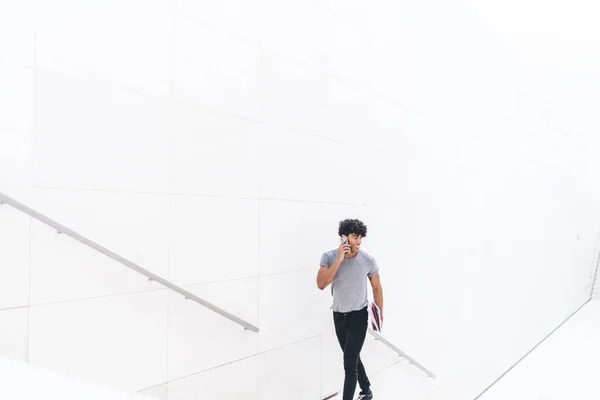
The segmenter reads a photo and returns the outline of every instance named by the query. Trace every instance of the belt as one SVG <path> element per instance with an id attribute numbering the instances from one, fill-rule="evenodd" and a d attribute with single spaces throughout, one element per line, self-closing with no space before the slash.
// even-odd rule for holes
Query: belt
<path id="1" fill-rule="evenodd" d="M 355 310 L 347 312 L 341 312 L 333 311 L 334 315 L 343 316 L 349 316 L 360 313 L 365 312 L 367 312 L 367 307 L 365 307 L 359 310 Z"/>

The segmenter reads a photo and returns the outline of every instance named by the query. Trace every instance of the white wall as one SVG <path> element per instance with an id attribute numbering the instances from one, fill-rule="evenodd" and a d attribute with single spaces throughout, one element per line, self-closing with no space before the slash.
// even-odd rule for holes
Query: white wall
<path id="1" fill-rule="evenodd" d="M 461 2 L 392 2 L 274 1 L 118 1 L 0 1 L 0 187 L 56 219 L 262 328 L 258 336 L 166 291 L 7 207 L 0 208 L 0 305 L 2 353 L 115 386 L 174 400 L 194 398 L 279 399 L 318 399 L 342 387 L 341 362 L 329 315 L 330 294 L 316 290 L 315 277 L 321 252 L 336 247 L 337 221 L 350 217 L 363 219 L 370 229 L 364 248 L 379 260 L 386 297 L 386 336 L 437 374 L 439 379 L 404 398 L 459 399 L 474 397 L 587 298 L 590 286 L 589 275 L 599 231 L 598 184 L 593 175 L 598 144 L 592 129 L 573 131 L 553 123 L 551 115 L 560 115 L 560 99 L 537 99 L 538 89 L 551 85 L 506 47 L 475 12 Z M 368 370 L 399 384 L 399 394 L 413 381 L 411 369 L 386 369 L 397 360 L 382 345 L 369 341 L 364 352 Z"/>

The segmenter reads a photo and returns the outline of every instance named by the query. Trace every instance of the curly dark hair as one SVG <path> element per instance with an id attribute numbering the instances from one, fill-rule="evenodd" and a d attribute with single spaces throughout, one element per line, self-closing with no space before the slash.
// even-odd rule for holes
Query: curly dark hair
<path id="1" fill-rule="evenodd" d="M 361 221 L 357 219 L 344 219 L 346 220 L 340 221 L 339 226 L 338 233 L 341 237 L 343 235 L 348 236 L 351 234 L 355 234 L 363 237 L 367 237 L 367 226 Z"/>

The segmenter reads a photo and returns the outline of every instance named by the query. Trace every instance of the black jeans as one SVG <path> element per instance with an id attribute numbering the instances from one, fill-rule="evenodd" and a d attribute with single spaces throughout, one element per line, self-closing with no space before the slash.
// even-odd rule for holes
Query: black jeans
<path id="1" fill-rule="evenodd" d="M 368 312 L 366 307 L 363 309 L 346 313 L 333 312 L 333 316 L 336 334 L 344 355 L 343 359 L 344 363 L 345 376 L 343 392 L 343 400 L 352 400 L 356 388 L 357 380 L 361 389 L 365 393 L 369 391 L 370 383 L 360 357 L 360 353 L 366 338 L 368 323 Z"/>

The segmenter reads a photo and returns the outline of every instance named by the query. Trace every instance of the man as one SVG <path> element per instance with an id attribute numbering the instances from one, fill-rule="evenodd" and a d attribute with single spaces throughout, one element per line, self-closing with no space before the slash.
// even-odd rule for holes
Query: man
<path id="1" fill-rule="evenodd" d="M 383 290 L 381 285 L 378 266 L 374 258 L 360 249 L 363 240 L 367 233 L 367 226 L 358 219 L 346 219 L 339 223 L 338 233 L 342 239 L 347 236 L 347 243 L 342 242 L 338 249 L 326 252 L 322 255 L 317 280 L 318 289 L 324 290 L 331 282 L 332 286 L 333 303 L 332 307 L 334 324 L 338 340 L 343 351 L 345 376 L 343 392 L 343 400 L 352 400 L 358 380 L 361 390 L 357 400 L 369 400 L 373 399 L 370 383 L 360 358 L 360 352 L 365 341 L 368 325 L 368 305 L 366 277 L 369 278 L 373 290 L 374 300 L 381 313 L 381 323 L 383 323 Z"/>

